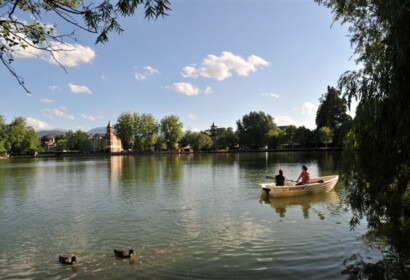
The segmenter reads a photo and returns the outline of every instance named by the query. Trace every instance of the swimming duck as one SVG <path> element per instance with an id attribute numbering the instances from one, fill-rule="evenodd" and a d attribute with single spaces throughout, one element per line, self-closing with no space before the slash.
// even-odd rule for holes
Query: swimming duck
<path id="1" fill-rule="evenodd" d="M 115 256 L 121 258 L 130 258 L 133 254 L 134 256 L 134 252 L 131 248 L 128 252 L 122 250 L 118 250 L 114 249 Z"/>
<path id="2" fill-rule="evenodd" d="M 59 262 L 63 264 L 72 265 L 75 263 L 77 263 L 76 257 L 74 256 L 73 255 L 70 259 L 70 257 L 66 257 L 62 256 L 59 255 Z"/>

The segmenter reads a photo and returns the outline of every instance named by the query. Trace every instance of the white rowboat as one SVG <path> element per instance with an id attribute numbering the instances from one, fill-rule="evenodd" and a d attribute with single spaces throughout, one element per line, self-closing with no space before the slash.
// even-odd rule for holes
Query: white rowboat
<path id="1" fill-rule="evenodd" d="M 337 175 L 331 175 L 329 176 L 325 176 L 313 178 L 311 179 L 309 184 L 298 185 L 293 181 L 286 181 L 284 186 L 276 186 L 275 182 L 269 183 L 263 183 L 259 184 L 262 195 L 268 195 L 271 197 L 286 197 L 299 196 L 311 194 L 322 193 L 331 191 L 337 183 L 339 176 Z"/>

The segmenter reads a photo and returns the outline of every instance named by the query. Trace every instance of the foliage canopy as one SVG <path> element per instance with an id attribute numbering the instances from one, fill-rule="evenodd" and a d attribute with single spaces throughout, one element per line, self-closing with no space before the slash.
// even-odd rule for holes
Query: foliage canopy
<path id="1" fill-rule="evenodd" d="M 17 80 L 20 85 L 29 93 L 29 90 L 25 87 L 23 78 L 18 75 L 11 65 L 15 51 L 27 51 L 31 48 L 49 53 L 58 62 L 55 58 L 54 54 L 62 50 L 61 46 L 70 40 L 76 40 L 76 30 L 82 30 L 96 35 L 96 43 L 106 43 L 109 39 L 109 34 L 113 32 L 119 33 L 124 30 L 119 23 L 120 17 L 126 17 L 133 16 L 141 6 L 144 10 L 145 18 L 150 19 L 156 19 L 162 16 L 166 16 L 170 9 L 170 2 L 167 0 L 116 0 L 118 1 L 104 0 L 95 2 L 83 0 L 0 0 L 0 60 L 4 66 Z M 54 18 L 56 21 L 68 23 L 74 30 L 66 34 L 59 33 L 57 23 L 50 24 L 44 21 L 45 18 Z"/>
<path id="2" fill-rule="evenodd" d="M 362 67 L 358 70 L 345 72 L 339 79 L 339 84 L 345 99 L 349 102 L 355 98 L 359 101 L 352 129 L 345 140 L 345 171 L 349 197 L 354 213 L 352 225 L 358 223 L 361 217 L 366 216 L 370 226 L 379 228 L 386 220 L 397 232 L 410 232 L 410 151 L 408 147 L 410 143 L 410 40 L 408 34 L 410 27 L 410 0 L 381 1 L 377 0 L 362 1 L 358 0 L 347 1 L 339 0 L 317 0 L 315 1 L 332 9 L 336 19 L 349 24 L 350 40 L 359 63 Z"/>
<path id="3" fill-rule="evenodd" d="M 270 138 L 279 131 L 276 125 L 272 116 L 261 111 L 257 112 L 253 111 L 243 116 L 242 119 L 237 121 L 237 129 L 239 144 L 253 148 L 257 148 L 262 147 L 268 145 Z"/>

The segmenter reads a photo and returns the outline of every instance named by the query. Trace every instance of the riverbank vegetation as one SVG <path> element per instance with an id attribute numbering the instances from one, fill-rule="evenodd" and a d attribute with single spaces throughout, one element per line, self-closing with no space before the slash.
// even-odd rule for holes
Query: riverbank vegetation
<path id="1" fill-rule="evenodd" d="M 344 172 L 348 193 L 348 197 L 354 213 L 351 225 L 356 226 L 362 217 L 366 217 L 371 228 L 382 230 L 391 237 L 392 244 L 409 258 L 410 244 L 407 239 L 410 233 L 410 129 L 410 40 L 408 34 L 410 27 L 410 0 L 382 1 L 371 0 L 367 1 L 315 0 L 320 4 L 327 6 L 333 11 L 335 18 L 349 25 L 350 38 L 360 69 L 346 72 L 339 78 L 339 86 L 347 103 L 355 99 L 359 102 L 351 128 L 344 142 Z"/>

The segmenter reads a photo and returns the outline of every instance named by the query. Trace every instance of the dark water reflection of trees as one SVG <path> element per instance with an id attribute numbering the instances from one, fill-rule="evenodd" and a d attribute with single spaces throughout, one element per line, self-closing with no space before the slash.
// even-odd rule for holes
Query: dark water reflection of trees
<path id="1" fill-rule="evenodd" d="M 392 239 L 386 236 L 386 232 L 377 231 L 373 230 L 369 230 L 366 234 L 362 236 L 362 240 L 364 248 L 343 261 L 345 268 L 342 272 L 342 275 L 346 275 L 348 279 L 410 279 L 409 269 L 410 265 L 408 257 L 408 240 Z"/>

